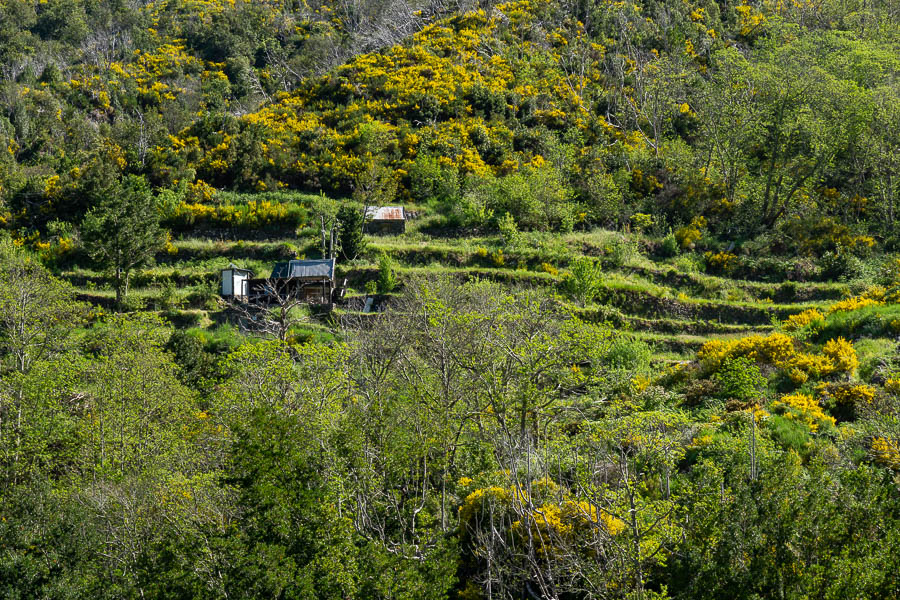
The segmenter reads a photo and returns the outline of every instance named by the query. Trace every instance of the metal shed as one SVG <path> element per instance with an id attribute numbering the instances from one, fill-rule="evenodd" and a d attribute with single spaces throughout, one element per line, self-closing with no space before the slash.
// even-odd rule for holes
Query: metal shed
<path id="1" fill-rule="evenodd" d="M 254 279 L 249 281 L 249 293 L 251 300 L 265 302 L 274 294 L 294 297 L 311 304 L 331 305 L 336 297 L 340 297 L 342 290 L 335 283 L 335 258 L 330 259 L 293 260 L 276 263 L 269 279 Z"/>
<path id="2" fill-rule="evenodd" d="M 365 214 L 366 224 L 365 226 L 366 232 L 376 234 L 397 234 L 405 232 L 407 216 L 403 206 L 387 206 L 381 207 L 371 206 L 366 208 Z"/>

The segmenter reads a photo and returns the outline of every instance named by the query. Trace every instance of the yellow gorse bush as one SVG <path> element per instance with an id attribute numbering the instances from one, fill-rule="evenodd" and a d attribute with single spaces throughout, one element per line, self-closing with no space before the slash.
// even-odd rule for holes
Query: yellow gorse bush
<path id="1" fill-rule="evenodd" d="M 219 226 L 233 228 L 255 228 L 277 226 L 298 226 L 304 213 L 298 205 L 268 201 L 253 201 L 242 204 L 211 205 L 181 201 L 174 205 L 163 209 L 163 219 L 168 226 L 185 227 L 201 224 L 211 226 Z"/>
<path id="2" fill-rule="evenodd" d="M 625 523 L 588 502 L 570 498 L 551 480 L 545 478 L 532 483 L 534 493 L 539 496 L 544 495 L 562 497 L 559 501 L 546 501 L 537 507 L 527 491 L 517 486 L 506 487 L 494 486 L 477 489 L 468 494 L 459 509 L 460 526 L 464 528 L 476 525 L 476 517 L 484 511 L 486 503 L 495 503 L 497 513 L 512 510 L 515 502 L 516 513 L 520 516 L 511 525 L 512 532 L 521 534 L 529 528 L 534 532 L 552 533 L 558 536 L 569 536 L 575 533 L 581 528 L 600 525 L 611 535 L 616 535 L 624 531 Z"/>
<path id="3" fill-rule="evenodd" d="M 821 426 L 835 426 L 835 419 L 824 413 L 820 404 L 811 396 L 800 393 L 783 396 L 772 403 L 771 408 L 774 413 L 779 414 L 785 418 L 803 423 L 813 432 L 818 431 Z"/>
<path id="4" fill-rule="evenodd" d="M 836 404 L 850 407 L 854 407 L 865 404 L 871 404 L 875 401 L 876 395 L 876 389 L 866 384 L 819 384 L 818 389 L 819 393 L 824 397 L 830 397 Z"/>
<path id="5" fill-rule="evenodd" d="M 804 328 L 814 323 L 824 321 L 825 317 L 818 309 L 809 309 L 798 314 L 792 315 L 782 323 L 785 330 L 788 331 L 796 331 Z"/>
<path id="6" fill-rule="evenodd" d="M 735 265 L 737 261 L 737 256 L 731 253 L 722 251 L 722 252 L 715 253 L 709 252 L 705 253 L 706 264 L 713 272 L 728 273 Z"/>
<path id="7" fill-rule="evenodd" d="M 855 350 L 850 342 L 841 337 L 827 341 L 820 355 L 799 351 L 791 337 L 781 333 L 774 333 L 767 336 L 754 335 L 734 340 L 712 340 L 704 344 L 698 352 L 697 359 L 709 369 L 717 370 L 725 359 L 730 358 L 745 357 L 759 363 L 771 365 L 785 371 L 795 383 L 802 383 L 811 377 L 817 378 L 835 373 L 853 373 L 859 364 Z"/>
<path id="8" fill-rule="evenodd" d="M 609 535 L 616 536 L 625 529 L 625 523 L 603 511 L 598 511 L 596 506 L 583 501 L 565 500 L 558 504 L 549 502 L 528 511 L 525 517 L 512 523 L 510 531 L 520 536 L 531 534 L 532 538 L 538 541 L 538 553 L 543 554 L 551 553 L 559 541 L 570 539 L 581 530 L 598 525 L 602 526 Z"/>
<path id="9" fill-rule="evenodd" d="M 698 352 L 698 359 L 705 363 L 717 368 L 725 358 L 746 357 L 755 361 L 775 365 L 783 364 L 795 354 L 793 339 L 786 335 L 775 333 L 768 336 L 754 335 L 734 340 L 712 340 L 704 344 Z"/>
<path id="10" fill-rule="evenodd" d="M 841 301 L 834 304 L 829 307 L 828 312 L 830 314 L 841 311 L 854 311 L 869 306 L 881 305 L 884 302 L 873 298 L 869 298 L 864 296 L 854 296 Z"/>
<path id="11" fill-rule="evenodd" d="M 848 373 L 854 372 L 859 367 L 859 361 L 856 352 L 851 343 L 842 337 L 830 340 L 824 345 L 822 354 L 831 360 L 834 364 L 836 370 Z"/>
<path id="12" fill-rule="evenodd" d="M 874 438 L 871 443 L 871 454 L 875 462 L 896 471 L 900 471 L 900 443 L 894 440 L 879 436 Z"/>
<path id="13" fill-rule="evenodd" d="M 830 306 L 827 313 L 830 314 L 841 311 L 854 311 L 869 306 L 875 306 L 884 304 L 887 302 L 897 302 L 899 298 L 896 291 L 890 291 L 879 285 L 872 285 L 862 294 L 847 298 Z"/>
<path id="14" fill-rule="evenodd" d="M 702 230 L 706 228 L 707 224 L 706 218 L 702 216 L 697 216 L 692 219 L 690 224 L 684 227 L 679 228 L 674 234 L 682 249 L 688 248 L 702 237 Z"/>

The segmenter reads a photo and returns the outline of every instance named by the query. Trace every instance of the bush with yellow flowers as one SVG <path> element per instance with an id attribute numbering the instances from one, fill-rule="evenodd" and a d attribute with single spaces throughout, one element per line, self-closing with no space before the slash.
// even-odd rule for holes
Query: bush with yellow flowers
<path id="1" fill-rule="evenodd" d="M 677 229 L 674 234 L 681 248 L 686 249 L 691 247 L 703 236 L 703 231 L 707 225 L 707 219 L 703 216 L 695 216 L 689 225 Z"/>
<path id="2" fill-rule="evenodd" d="M 894 377 L 890 377 L 885 380 L 884 387 L 886 391 L 892 394 L 900 394 L 900 378 Z"/>
<path id="3" fill-rule="evenodd" d="M 842 337 L 838 337 L 825 343 L 822 351 L 822 355 L 830 359 L 834 364 L 835 370 L 851 374 L 856 371 L 859 365 L 859 361 L 855 350 L 852 343 Z"/>
<path id="4" fill-rule="evenodd" d="M 835 383 L 820 384 L 817 389 L 820 395 L 836 407 L 845 407 L 851 409 L 855 409 L 860 406 L 873 404 L 876 398 L 876 390 L 871 386 L 859 383 L 843 382 Z"/>
<path id="5" fill-rule="evenodd" d="M 875 462 L 879 464 L 895 471 L 900 471 L 900 442 L 894 439 L 890 439 L 882 436 L 877 436 L 872 439 L 870 449 L 870 454 Z"/>
<path id="6" fill-rule="evenodd" d="M 789 316 L 782 324 L 784 330 L 792 332 L 801 330 L 807 328 L 818 328 L 824 323 L 825 317 L 819 310 L 813 308 L 794 315 Z"/>
<path id="7" fill-rule="evenodd" d="M 709 371 L 717 371 L 727 358 L 746 357 L 758 363 L 770 365 L 783 371 L 796 384 L 801 384 L 811 378 L 815 379 L 834 374 L 851 374 L 860 366 L 853 344 L 841 337 L 827 341 L 820 355 L 798 350 L 796 341 L 789 336 L 782 333 L 774 333 L 767 336 L 757 334 L 733 340 L 711 340 L 702 345 L 697 354 L 698 361 Z"/>
<path id="8" fill-rule="evenodd" d="M 592 504 L 573 497 L 556 483 L 548 478 L 533 481 L 529 490 L 515 485 L 509 487 L 493 486 L 477 489 L 468 494 L 459 508 L 459 519 L 461 531 L 466 538 L 483 524 L 481 518 L 487 510 L 492 512 L 497 522 L 513 536 L 535 534 L 535 538 L 543 540 L 539 553 L 551 552 L 554 545 L 562 541 L 570 541 L 581 532 L 588 531 L 599 524 L 611 535 L 619 535 L 626 526 L 621 520 Z"/>
<path id="9" fill-rule="evenodd" d="M 728 274 L 733 270 L 737 263 L 737 256 L 729 252 L 722 251 L 716 253 L 706 252 L 704 256 L 708 270 L 713 273 Z"/>
<path id="10" fill-rule="evenodd" d="M 232 229 L 255 229 L 277 227 L 295 228 L 301 225 L 306 217 L 306 210 L 297 203 L 275 202 L 268 200 L 252 200 L 245 203 L 212 205 L 182 201 L 162 207 L 162 221 L 165 226 L 178 230 L 190 229 L 197 227 L 222 227 Z"/>
<path id="11" fill-rule="evenodd" d="M 812 432 L 818 432 L 820 428 L 829 429 L 835 425 L 835 419 L 824 413 L 822 407 L 816 399 L 806 394 L 796 393 L 781 396 L 778 400 L 773 401 L 770 407 L 773 413 L 778 414 L 787 419 L 802 423 Z"/>
<path id="12" fill-rule="evenodd" d="M 829 314 L 844 311 L 854 311 L 869 306 L 875 306 L 883 304 L 885 303 L 880 300 L 862 295 L 848 298 L 831 305 L 828 310 Z"/>

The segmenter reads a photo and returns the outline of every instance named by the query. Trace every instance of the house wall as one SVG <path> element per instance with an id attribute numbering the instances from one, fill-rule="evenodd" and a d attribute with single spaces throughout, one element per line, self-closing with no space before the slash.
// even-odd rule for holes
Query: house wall
<path id="1" fill-rule="evenodd" d="M 234 277 L 232 270 L 223 270 L 222 273 L 222 297 L 229 297 L 233 295 L 233 291 Z"/>
<path id="2" fill-rule="evenodd" d="M 366 224 L 366 232 L 372 234 L 399 234 L 405 232 L 406 221 L 402 219 L 394 219 L 390 220 L 375 220 L 371 221 Z"/>
<path id="3" fill-rule="evenodd" d="M 323 281 L 319 279 L 293 279 L 289 280 L 280 280 L 275 283 L 281 293 L 296 293 L 298 298 L 303 301 L 312 304 L 330 303 L 331 293 L 334 287 L 334 280 L 325 280 L 323 294 Z M 249 292 L 252 298 L 261 299 L 264 295 L 264 290 L 267 280 L 257 279 L 248 281 Z"/>
<path id="4" fill-rule="evenodd" d="M 234 295 L 242 297 L 248 294 L 248 283 L 249 277 L 245 274 L 240 273 L 236 273 L 233 277 L 233 291 Z"/>

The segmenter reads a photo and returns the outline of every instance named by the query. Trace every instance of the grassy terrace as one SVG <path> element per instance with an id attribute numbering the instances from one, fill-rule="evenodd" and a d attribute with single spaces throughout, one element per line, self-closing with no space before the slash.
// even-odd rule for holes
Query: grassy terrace
<path id="1" fill-rule="evenodd" d="M 437 227 L 438 219 L 419 206 L 423 217 L 410 222 L 407 233 L 397 236 L 367 236 L 369 245 L 366 255 L 350 262 L 339 262 L 339 277 L 349 279 L 348 299 L 364 296 L 367 283 L 378 278 L 378 256 L 390 255 L 400 282 L 422 276 L 449 276 L 463 280 L 482 278 L 517 285 L 559 290 L 567 270 L 579 256 L 597 257 L 603 268 L 603 280 L 595 300 L 586 306 L 572 305 L 572 310 L 586 321 L 603 322 L 649 343 L 657 360 L 678 360 L 690 357 L 706 340 L 772 332 L 773 323 L 813 307 L 824 311 L 828 305 L 861 289 L 864 284 L 808 282 L 778 283 L 738 279 L 703 272 L 699 255 L 687 254 L 665 259 L 654 256 L 650 240 L 625 237 L 618 233 L 601 230 L 564 234 L 523 233 L 510 244 L 501 237 L 477 232 L 456 232 L 456 238 Z M 318 231 L 308 226 L 297 233 L 279 232 L 255 239 L 217 239 L 190 237 L 175 240 L 168 252 L 159 253 L 156 265 L 134 276 L 130 295 L 135 306 L 160 312 L 181 325 L 208 329 L 222 326 L 218 298 L 219 272 L 233 263 L 266 275 L 274 262 L 295 257 L 319 257 Z M 81 299 L 103 307 L 111 307 L 115 295 L 106 275 L 80 265 L 62 271 L 61 276 L 77 287 Z M 845 317 L 833 327 L 883 330 L 895 315 L 877 311 Z M 312 321 L 300 335 L 328 335 L 329 324 Z M 358 310 L 358 300 L 338 309 L 338 316 Z"/>

